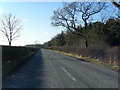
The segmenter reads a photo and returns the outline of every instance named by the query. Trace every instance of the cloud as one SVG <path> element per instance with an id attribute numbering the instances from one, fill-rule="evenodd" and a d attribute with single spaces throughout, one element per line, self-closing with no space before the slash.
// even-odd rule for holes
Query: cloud
<path id="1" fill-rule="evenodd" d="M 22 21 L 25 22 L 29 22 L 32 21 L 28 18 L 22 18 Z"/>
<path id="2" fill-rule="evenodd" d="M 48 35 L 50 33 L 46 32 L 43 32 L 43 35 Z"/>

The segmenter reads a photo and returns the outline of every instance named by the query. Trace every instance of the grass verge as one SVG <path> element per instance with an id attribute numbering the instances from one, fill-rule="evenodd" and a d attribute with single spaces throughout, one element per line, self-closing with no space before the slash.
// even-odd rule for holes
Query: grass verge
<path id="1" fill-rule="evenodd" d="M 83 57 L 82 55 L 80 56 L 72 53 L 68 53 L 54 50 L 48 49 L 48 50 L 52 51 L 63 54 L 69 56 L 79 59 L 83 60 L 84 61 L 90 62 L 96 64 L 102 65 L 111 69 L 114 70 L 118 71 L 120 66 L 115 63 L 110 63 L 104 62 L 98 59 L 93 59 L 89 57 Z"/>
<path id="2" fill-rule="evenodd" d="M 33 56 L 36 52 L 33 52 L 23 57 L 18 60 L 15 60 L 10 62 L 2 67 L 2 77 L 3 79 L 7 77 L 10 73 L 17 69 L 26 62 L 29 58 Z"/>

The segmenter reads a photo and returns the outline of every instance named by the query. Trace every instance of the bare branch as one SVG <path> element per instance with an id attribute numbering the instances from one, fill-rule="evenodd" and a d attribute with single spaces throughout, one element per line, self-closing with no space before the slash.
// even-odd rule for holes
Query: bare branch
<path id="1" fill-rule="evenodd" d="M 119 9 L 120 9 L 120 4 L 119 4 L 113 0 L 111 0 L 112 4 Z"/>
<path id="2" fill-rule="evenodd" d="M 4 33 L 4 34 L 7 38 L 10 46 L 11 46 L 11 42 L 15 39 L 21 36 L 19 34 L 22 28 L 22 25 L 19 24 L 22 23 L 18 20 L 20 19 L 18 19 L 10 13 L 11 14 L 9 14 L 3 17 L 5 18 L 1 21 L 2 23 L 2 33 Z"/>
<path id="3" fill-rule="evenodd" d="M 68 3 L 64 4 L 64 6 L 63 7 L 58 9 L 55 12 L 54 10 L 54 14 L 52 18 L 52 23 L 50 23 L 54 26 L 61 26 L 66 28 L 72 32 L 73 33 L 79 35 L 83 37 L 87 40 L 86 36 L 87 37 L 85 34 L 86 34 L 87 22 L 89 18 L 93 15 L 98 13 L 106 7 L 106 4 L 102 2 L 101 3 L 99 2 L 71 2 L 73 3 Z M 85 29 L 84 32 L 81 32 L 77 27 L 79 26 L 77 22 L 80 22 L 81 19 L 77 16 L 80 16 L 80 18 L 82 13 L 82 19 L 84 22 Z"/>

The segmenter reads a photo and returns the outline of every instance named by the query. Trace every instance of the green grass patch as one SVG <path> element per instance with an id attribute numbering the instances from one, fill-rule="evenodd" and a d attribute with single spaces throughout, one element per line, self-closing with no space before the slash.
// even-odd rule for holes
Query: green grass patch
<path id="1" fill-rule="evenodd" d="M 118 65 L 115 63 L 110 63 L 104 62 L 98 59 L 93 59 L 89 57 L 84 57 L 81 55 L 77 55 L 72 53 L 68 53 L 59 51 L 48 49 L 48 50 L 52 51 L 63 54 L 69 56 L 79 59 L 89 62 L 96 64 L 102 65 L 111 69 L 114 70 L 118 71 L 119 69 L 119 65 Z"/>

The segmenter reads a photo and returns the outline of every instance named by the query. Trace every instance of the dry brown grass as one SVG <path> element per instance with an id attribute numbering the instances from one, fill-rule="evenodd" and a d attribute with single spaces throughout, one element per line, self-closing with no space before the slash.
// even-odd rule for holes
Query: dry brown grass
<path id="1" fill-rule="evenodd" d="M 66 46 L 60 47 L 54 46 L 56 47 L 50 47 L 50 49 L 59 51 L 67 53 L 71 53 L 84 57 L 88 57 L 94 59 L 98 59 L 103 62 L 110 64 L 114 64 L 119 65 L 120 64 L 119 55 L 120 55 L 119 50 L 120 47 L 119 46 L 115 47 L 112 47 L 105 45 L 102 46 L 98 45 L 91 46 L 87 48 L 79 46 L 77 46 L 73 45 L 75 46 Z"/>

